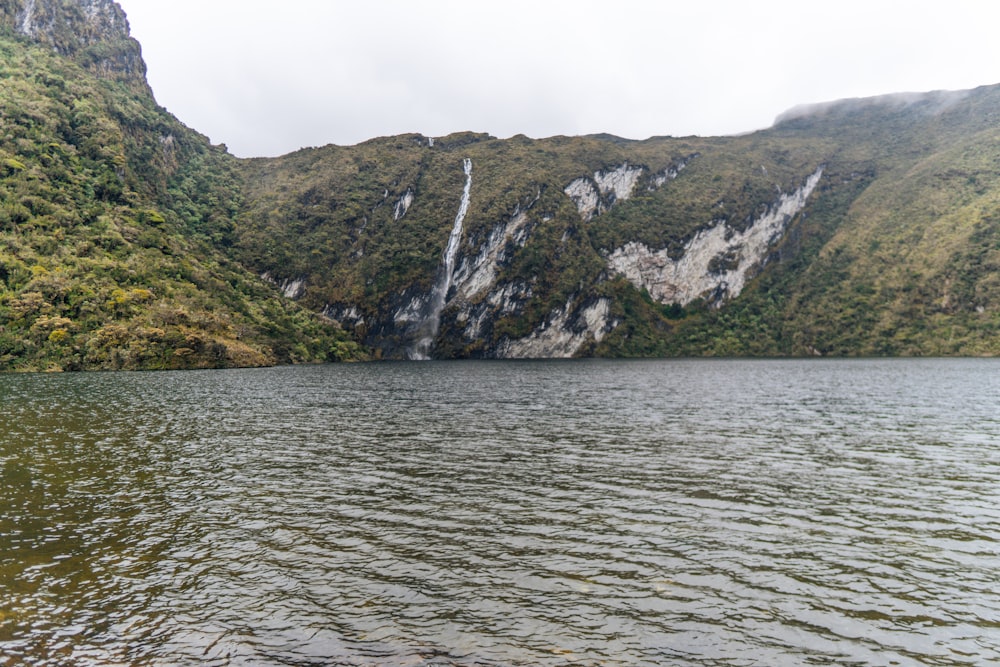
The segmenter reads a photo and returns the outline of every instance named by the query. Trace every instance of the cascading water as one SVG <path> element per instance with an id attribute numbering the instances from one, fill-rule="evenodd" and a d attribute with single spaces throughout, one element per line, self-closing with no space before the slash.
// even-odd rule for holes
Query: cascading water
<path id="1" fill-rule="evenodd" d="M 415 329 L 415 343 L 408 350 L 408 357 L 412 360 L 429 360 L 431 348 L 440 328 L 440 317 L 445 305 L 448 292 L 451 288 L 456 259 L 462 236 L 464 219 L 469 209 L 472 178 L 472 160 L 465 157 L 463 165 L 466 179 L 460 204 L 443 258 L 443 262 L 431 291 L 426 313 Z"/>

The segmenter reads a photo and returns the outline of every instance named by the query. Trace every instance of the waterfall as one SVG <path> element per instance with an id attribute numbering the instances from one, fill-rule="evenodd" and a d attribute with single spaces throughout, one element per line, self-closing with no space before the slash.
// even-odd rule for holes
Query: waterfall
<path id="1" fill-rule="evenodd" d="M 462 236 L 464 219 L 469 209 L 472 178 L 472 160 L 465 157 L 463 165 L 466 179 L 460 204 L 437 277 L 431 291 L 427 311 L 416 327 L 415 343 L 408 351 L 408 355 L 411 360 L 426 360 L 430 358 L 430 350 L 440 329 L 440 315 L 444 308 L 448 293 L 452 285 L 455 264 Z"/>

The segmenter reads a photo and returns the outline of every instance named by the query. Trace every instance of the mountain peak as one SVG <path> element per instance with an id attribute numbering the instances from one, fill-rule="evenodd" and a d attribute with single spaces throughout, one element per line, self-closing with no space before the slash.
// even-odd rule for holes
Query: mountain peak
<path id="1" fill-rule="evenodd" d="M 115 0 L 0 0 L 0 29 L 13 33 L 36 43 L 50 47 L 59 54 L 71 57 L 101 77 L 128 81 L 145 86 L 146 67 L 142 57 L 140 44 L 131 37 L 129 25 L 124 11 Z"/>

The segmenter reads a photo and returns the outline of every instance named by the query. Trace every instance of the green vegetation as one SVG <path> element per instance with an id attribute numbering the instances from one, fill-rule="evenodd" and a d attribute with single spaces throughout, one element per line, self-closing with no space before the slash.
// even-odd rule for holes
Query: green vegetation
<path id="1" fill-rule="evenodd" d="M 461 189 L 461 159 L 468 156 L 475 163 L 472 196 L 462 255 L 473 258 L 496 226 L 520 211 L 530 210 L 530 230 L 523 247 L 512 247 L 496 282 L 531 285 L 531 299 L 513 314 L 496 313 L 485 321 L 477 340 L 461 340 L 462 325 L 446 310 L 438 350 L 443 356 L 485 356 L 504 340 L 525 337 L 568 301 L 610 295 L 618 328 L 588 353 L 610 356 L 999 354 L 996 269 L 1000 148 L 995 107 L 1000 90 L 986 87 L 950 104 L 934 98 L 908 102 L 884 100 L 845 104 L 747 136 L 709 139 L 654 139 L 635 143 L 609 137 L 498 140 L 480 135 L 455 135 L 430 143 L 418 135 L 381 139 L 350 148 L 328 147 L 249 164 L 245 206 L 238 225 L 237 257 L 259 272 L 269 271 L 286 280 L 305 279 L 310 286 L 305 302 L 316 309 L 332 303 L 361 310 L 366 324 L 357 332 L 375 348 L 392 333 L 391 317 L 414 292 L 427 291 L 441 257 Z M 769 209 L 781 192 L 793 192 L 822 164 L 825 173 L 804 214 L 796 219 L 758 277 L 733 301 L 708 305 L 659 304 L 623 280 L 607 275 L 604 256 L 633 240 L 680 257 L 690 237 L 719 220 L 740 231 Z M 656 189 L 641 181 L 632 198 L 585 222 L 563 190 L 572 180 L 627 163 L 655 175 L 693 155 L 677 178 Z M 415 203 L 401 220 L 393 219 L 394 204 L 409 190 Z M 716 271 L 732 265 L 734 258 L 719 257 Z"/>
<path id="2" fill-rule="evenodd" d="M 1000 193 L 1000 154 L 994 109 L 1000 89 L 984 87 L 952 107 L 930 108 L 923 104 L 846 106 L 824 115 L 799 120 L 766 133 L 777 138 L 817 136 L 843 137 L 828 159 L 824 183 L 801 220 L 777 250 L 775 261 L 738 300 L 684 323 L 670 344 L 671 355 L 816 355 L 851 356 L 919 355 L 1000 355 L 1000 304 L 996 274 L 1000 230 L 995 225 Z"/>
<path id="3" fill-rule="evenodd" d="M 0 40 L 0 370 L 181 368 L 255 365 L 358 357 L 359 348 L 334 326 L 290 304 L 222 253 L 240 198 L 234 159 L 176 121 L 126 82 L 91 77 L 72 61 L 13 38 Z"/>
<path id="4" fill-rule="evenodd" d="M 555 312 L 576 312 L 607 298 L 613 328 L 578 351 L 601 356 L 1000 355 L 1000 86 L 968 92 L 846 102 L 784 120 L 771 129 L 741 137 L 628 140 L 607 136 L 500 139 L 464 132 L 431 141 L 417 134 L 375 139 L 357 146 L 312 148 L 274 159 L 238 160 L 158 107 L 146 83 L 144 65 L 116 4 L 95 21 L 75 2 L 40 0 L 34 4 L 42 31 L 29 37 L 15 34 L 22 1 L 0 0 L 0 370 L 195 368 L 356 359 L 399 355 L 407 340 L 396 317 L 430 291 L 459 205 L 465 157 L 473 161 L 473 186 L 457 265 L 464 271 L 490 246 L 494 261 L 489 288 L 452 301 L 443 313 L 435 354 L 446 357 L 484 357 L 547 326 Z M 680 258 L 694 234 L 720 222 L 742 232 L 822 165 L 821 183 L 737 298 L 719 301 L 709 294 L 689 304 L 661 303 L 608 269 L 607 255 L 631 242 Z M 600 214 L 584 217 L 564 190 L 572 181 L 626 165 L 643 170 L 628 201 L 602 193 Z M 721 274 L 738 263 L 734 252 L 712 258 L 708 271 Z M 319 312 L 342 318 L 349 334 Z M 295 287 L 292 300 L 278 288 Z"/>

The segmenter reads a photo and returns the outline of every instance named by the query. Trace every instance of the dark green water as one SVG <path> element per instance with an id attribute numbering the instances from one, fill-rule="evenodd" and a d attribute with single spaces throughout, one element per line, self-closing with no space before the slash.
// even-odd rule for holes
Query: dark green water
<path id="1" fill-rule="evenodd" d="M 185 373 L 0 376 L 0 665 L 984 665 L 1000 661 L 1000 361 L 894 361 L 718 361 L 382 364 Z"/>

